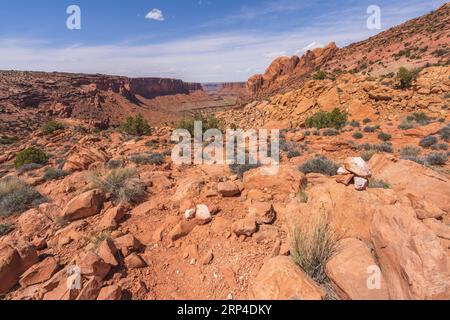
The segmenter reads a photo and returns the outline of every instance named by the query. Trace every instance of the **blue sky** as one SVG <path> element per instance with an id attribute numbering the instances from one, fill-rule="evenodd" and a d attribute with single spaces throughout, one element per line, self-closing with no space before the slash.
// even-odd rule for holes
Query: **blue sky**
<path id="1" fill-rule="evenodd" d="M 302 54 L 306 50 L 334 41 L 340 46 L 364 39 L 390 27 L 433 10 L 446 2 L 441 0 L 346 0 L 342 1 L 312 0 L 139 0 L 120 1 L 116 0 L 42 0 L 38 1 L 22 0 L 3 0 L 0 12 L 0 69 L 56 71 L 114 74 L 132 76 L 153 76 L 181 78 L 187 81 L 213 82 L 220 81 L 244 81 L 254 73 L 262 72 L 276 56 Z M 374 4 L 381 8 L 382 30 L 370 30 L 366 27 L 367 7 Z M 67 15 L 66 8 L 70 5 L 78 5 L 81 9 L 81 30 L 68 30 L 66 26 Z M 153 19 L 145 18 L 154 9 Z"/>

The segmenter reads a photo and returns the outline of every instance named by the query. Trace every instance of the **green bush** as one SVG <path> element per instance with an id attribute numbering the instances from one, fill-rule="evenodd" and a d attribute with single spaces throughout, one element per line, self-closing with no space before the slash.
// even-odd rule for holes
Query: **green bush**
<path id="1" fill-rule="evenodd" d="M 420 69 L 415 69 L 409 70 L 403 67 L 401 67 L 398 72 L 397 74 L 397 78 L 399 81 L 399 88 L 404 89 L 411 87 L 413 83 L 418 76 L 420 72 Z"/>
<path id="2" fill-rule="evenodd" d="M 61 169 L 49 168 L 45 170 L 43 178 L 47 181 L 56 180 L 66 177 L 68 174 L 67 172 Z"/>
<path id="3" fill-rule="evenodd" d="M 292 150 L 288 152 L 287 156 L 289 159 L 301 156 L 301 152 L 297 150 Z"/>
<path id="4" fill-rule="evenodd" d="M 373 121 L 369 118 L 365 118 L 363 121 L 364 124 L 367 124 L 372 122 Z"/>
<path id="5" fill-rule="evenodd" d="M 406 120 L 403 120 L 401 124 L 398 127 L 399 129 L 404 130 L 408 130 L 414 128 L 414 124 L 412 122 L 405 119 Z"/>
<path id="6" fill-rule="evenodd" d="M 375 132 L 378 128 L 378 126 L 367 126 L 362 130 L 367 133 L 371 133 Z"/>
<path id="7" fill-rule="evenodd" d="M 0 180 L 0 215 L 7 216 L 12 214 L 21 213 L 28 209 L 32 206 L 43 202 L 42 196 L 35 190 L 30 186 L 26 184 L 22 181 L 16 178 L 12 177 L 8 177 Z"/>
<path id="8" fill-rule="evenodd" d="M 419 148 L 412 146 L 406 146 L 400 150 L 400 156 L 401 154 L 402 158 L 409 157 L 415 157 L 419 156 L 421 152 L 420 148 Z"/>
<path id="9" fill-rule="evenodd" d="M 317 71 L 317 72 L 313 74 L 313 79 L 316 80 L 325 80 L 327 78 L 327 74 L 323 71 Z"/>
<path id="10" fill-rule="evenodd" d="M 195 122 L 202 122 L 202 129 L 203 133 L 210 129 L 218 129 L 220 130 L 219 126 L 219 122 L 217 118 L 214 116 L 210 116 L 206 118 L 205 118 L 201 115 L 197 115 L 193 117 L 188 117 L 183 119 L 178 123 L 177 128 L 178 129 L 183 129 L 188 130 L 192 137 L 194 137 Z"/>
<path id="11" fill-rule="evenodd" d="M 358 121 L 354 120 L 352 120 L 349 124 L 351 125 L 349 126 L 356 127 L 354 128 L 360 127 L 360 123 Z"/>
<path id="12" fill-rule="evenodd" d="M 164 155 L 157 153 L 145 153 L 147 154 L 143 154 L 131 155 L 130 160 L 134 163 L 144 165 L 148 164 L 153 165 L 161 165 L 165 163 Z"/>
<path id="13" fill-rule="evenodd" d="M 14 143 L 17 142 L 18 139 L 17 138 L 3 135 L 1 136 L 0 137 L 0 144 L 5 145 L 9 145 Z"/>
<path id="14" fill-rule="evenodd" d="M 48 135 L 54 133 L 55 131 L 62 130 L 66 127 L 61 123 L 57 121 L 49 121 L 41 128 L 41 132 L 45 135 Z"/>
<path id="15" fill-rule="evenodd" d="M 334 129 L 327 129 L 323 131 L 322 135 L 325 136 L 335 136 L 339 135 L 339 131 Z"/>
<path id="16" fill-rule="evenodd" d="M 381 132 L 380 134 L 379 132 L 378 139 L 385 142 L 391 140 L 392 136 L 389 134 L 388 134 Z"/>
<path id="17" fill-rule="evenodd" d="M 447 124 L 446 126 L 442 128 L 439 132 L 440 138 L 447 142 L 450 142 L 450 124 Z"/>
<path id="18" fill-rule="evenodd" d="M 355 139 L 362 139 L 364 135 L 360 132 L 356 132 L 354 133 L 353 133 L 352 137 Z"/>
<path id="19" fill-rule="evenodd" d="M 12 229 L 12 226 L 9 224 L 0 224 L 0 237 L 7 235 Z"/>
<path id="20" fill-rule="evenodd" d="M 430 147 L 438 142 L 437 138 L 433 136 L 430 135 L 425 137 L 420 141 L 419 145 L 424 148 L 430 148 Z"/>
<path id="21" fill-rule="evenodd" d="M 431 119 L 423 112 L 416 112 L 411 115 L 410 115 L 405 119 L 409 122 L 415 122 L 421 125 L 425 125 L 430 123 Z"/>
<path id="22" fill-rule="evenodd" d="M 16 168 L 17 169 L 18 169 L 24 165 L 29 164 L 38 164 L 43 165 L 47 163 L 49 158 L 45 153 L 45 152 L 39 149 L 32 147 L 30 147 L 18 153 L 15 160 L 14 164 Z"/>
<path id="23" fill-rule="evenodd" d="M 314 128 L 319 129 L 328 128 L 341 129 L 345 124 L 347 120 L 347 114 L 342 112 L 336 107 L 333 111 L 329 112 L 325 112 L 321 111 L 310 117 L 306 121 L 306 125 L 310 128 Z"/>
<path id="24" fill-rule="evenodd" d="M 259 168 L 262 165 L 260 164 L 252 164 L 249 163 L 245 164 L 233 164 L 229 165 L 229 167 L 230 171 L 236 175 L 241 179 L 242 179 L 245 173 L 245 172 L 249 171 L 253 169 Z"/>
<path id="25" fill-rule="evenodd" d="M 429 165 L 444 165 L 447 163 L 448 159 L 447 153 L 443 152 L 435 152 L 431 153 L 427 156 L 426 161 Z"/>
<path id="26" fill-rule="evenodd" d="M 147 135 L 151 134 L 151 128 L 148 123 L 146 119 L 141 115 L 140 114 L 135 117 L 128 117 L 125 122 L 121 124 L 120 129 L 123 132 L 130 135 L 136 136 L 140 136 Z"/>
<path id="27" fill-rule="evenodd" d="M 300 171 L 306 174 L 311 173 L 318 173 L 326 175 L 332 176 L 336 175 L 338 168 L 338 167 L 334 162 L 323 156 L 319 155 L 314 158 L 309 160 L 302 164 L 299 168 Z"/>
<path id="28" fill-rule="evenodd" d="M 139 202 L 145 194 L 145 187 L 139 177 L 138 173 L 135 169 L 125 168 L 118 168 L 120 169 L 115 169 L 104 172 L 93 173 L 90 178 L 93 187 L 101 190 L 106 194 L 111 194 L 113 202 L 125 202 L 134 204 Z"/>
<path id="29" fill-rule="evenodd" d="M 337 244 L 339 237 L 333 232 L 330 224 L 325 217 L 320 217 L 316 222 L 298 226 L 296 226 L 292 232 L 291 243 L 291 255 L 294 262 L 307 274 L 315 281 L 321 284 L 325 284 L 328 280 L 325 271 L 327 263 L 333 256 L 336 252 L 337 248 Z"/>

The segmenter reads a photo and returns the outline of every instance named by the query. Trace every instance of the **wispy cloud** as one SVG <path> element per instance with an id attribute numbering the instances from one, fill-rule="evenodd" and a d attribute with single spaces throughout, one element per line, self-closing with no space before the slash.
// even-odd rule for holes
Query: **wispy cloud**
<path id="1" fill-rule="evenodd" d="M 145 18 L 150 20 L 163 21 L 165 20 L 163 13 L 161 10 L 154 8 L 156 9 L 153 9 L 147 14 Z"/>
<path id="2" fill-rule="evenodd" d="M 348 10 L 327 16 L 327 19 L 319 19 L 311 23 L 308 27 L 281 32 L 242 32 L 242 30 L 215 33 L 152 44 L 138 44 L 131 42 L 92 46 L 75 46 L 59 47 L 46 42 L 37 41 L 31 42 L 27 39 L 0 39 L 0 69 L 6 69 L 100 73 L 134 76 L 154 76 L 180 78 L 189 81 L 212 82 L 243 81 L 256 72 L 260 72 L 269 65 L 276 56 L 300 54 L 305 51 L 333 41 L 341 46 L 370 37 L 374 32 L 366 28 L 365 10 L 361 12 Z M 394 5 L 384 9 L 383 23 L 387 26 L 402 23 L 406 18 L 397 14 Z M 429 7 L 417 5 L 410 14 L 421 15 Z"/>

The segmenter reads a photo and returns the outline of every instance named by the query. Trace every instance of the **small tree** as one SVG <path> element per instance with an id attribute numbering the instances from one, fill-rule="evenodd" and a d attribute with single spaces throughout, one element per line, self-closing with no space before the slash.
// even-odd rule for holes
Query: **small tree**
<path id="1" fill-rule="evenodd" d="M 24 165 L 29 164 L 46 164 L 49 158 L 48 157 L 45 153 L 45 152 L 39 149 L 32 147 L 24 150 L 18 153 L 15 160 L 14 164 L 16 168 L 17 169 L 18 169 Z"/>
<path id="2" fill-rule="evenodd" d="M 149 135 L 151 132 L 151 128 L 148 123 L 146 119 L 140 114 L 135 117 L 128 117 L 124 123 L 123 122 L 119 129 L 125 133 L 132 135 L 137 136 Z"/>
<path id="3" fill-rule="evenodd" d="M 403 67 L 400 67 L 398 73 L 397 72 L 397 77 L 400 83 L 399 86 L 401 89 L 405 89 L 411 87 L 413 82 L 414 82 L 418 75 L 420 71 L 420 69 L 415 69 L 409 70 Z"/>
<path id="4" fill-rule="evenodd" d="M 313 79 L 316 80 L 322 80 L 326 79 L 327 76 L 325 72 L 323 71 L 317 71 L 317 72 L 313 74 Z"/>

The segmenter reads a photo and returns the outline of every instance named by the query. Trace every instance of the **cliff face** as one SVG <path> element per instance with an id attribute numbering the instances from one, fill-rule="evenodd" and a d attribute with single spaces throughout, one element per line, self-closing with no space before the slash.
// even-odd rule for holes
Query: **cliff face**
<path id="1" fill-rule="evenodd" d="M 2 120 L 0 127 L 0 132 L 16 128 L 20 130 L 32 130 L 40 126 L 44 122 L 55 117 L 72 117 L 91 121 L 103 127 L 114 124 L 134 112 L 146 112 L 135 108 L 144 106 L 139 98 L 151 99 L 159 97 L 181 94 L 188 94 L 194 91 L 202 90 L 202 85 L 195 83 L 186 83 L 180 80 L 155 78 L 131 78 L 115 76 L 35 72 L 0 71 L 0 116 Z"/>
<path id="2" fill-rule="evenodd" d="M 131 79 L 128 79 L 129 87 L 133 94 L 143 96 L 144 98 L 151 99 L 160 96 L 179 94 L 188 94 L 193 91 L 202 90 L 201 84 L 197 83 L 186 83 L 181 80 L 173 79 L 149 78 L 135 78 Z"/>

